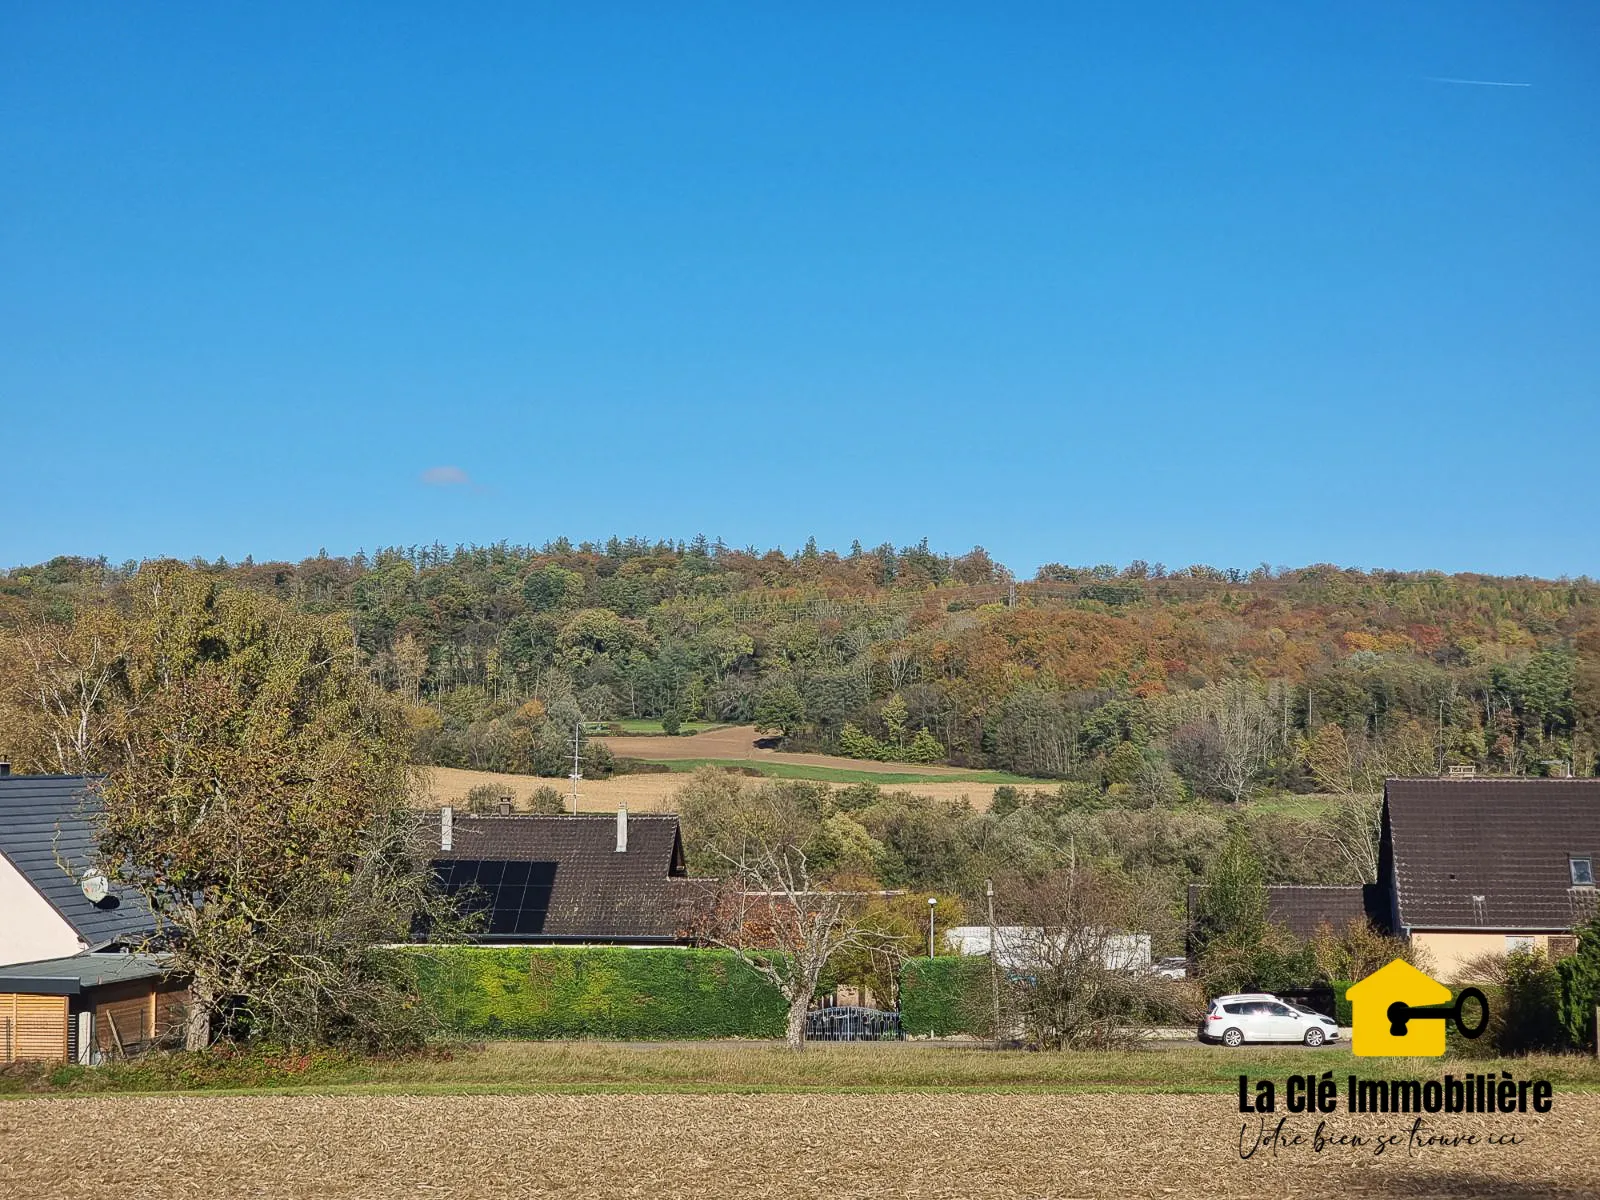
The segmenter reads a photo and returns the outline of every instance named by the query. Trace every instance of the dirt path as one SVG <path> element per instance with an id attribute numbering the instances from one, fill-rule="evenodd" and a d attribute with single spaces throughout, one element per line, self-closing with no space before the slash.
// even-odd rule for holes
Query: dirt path
<path id="1" fill-rule="evenodd" d="M 352 1200 L 397 1196 L 618 1198 L 679 1196 L 989 1200 L 1005 1197 L 1514 1197 L 1575 1197 L 1600 1195 L 1600 1095 L 1560 1095 L 1548 1117 L 1431 1117 L 1429 1126 L 1440 1132 L 1520 1133 L 1518 1146 L 1461 1145 L 1372 1154 L 1370 1149 L 1290 1147 L 1240 1160 L 1240 1118 L 1233 1096 L 971 1095 L 765 1095 L 95 1098 L 0 1102 L 0 1197 L 305 1198 Z M 1327 1117 L 1339 1132 L 1389 1133 L 1409 1125 L 1407 1117 Z M 1296 1116 L 1289 1125 L 1310 1137 L 1317 1120 Z"/>
<path id="2" fill-rule="evenodd" d="M 710 759 L 753 760 L 875 773 L 916 774 L 959 777 L 972 772 L 963 768 L 865 760 L 821 754 L 784 752 L 761 748 L 756 743 L 762 737 L 752 725 L 727 727 L 689 736 L 602 737 L 594 740 L 605 745 L 616 755 L 653 760 L 672 761 L 706 758 Z"/>

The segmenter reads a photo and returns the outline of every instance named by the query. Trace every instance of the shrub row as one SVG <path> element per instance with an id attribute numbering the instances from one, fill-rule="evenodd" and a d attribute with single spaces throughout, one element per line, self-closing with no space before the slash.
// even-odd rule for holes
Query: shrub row
<path id="1" fill-rule="evenodd" d="M 550 947 L 502 948 L 454 946 L 412 949 L 422 991 L 449 1032 L 481 1038 L 775 1038 L 783 1035 L 786 1006 L 778 991 L 728 951 L 684 948 Z M 1504 986 L 1485 986 L 1492 1020 L 1483 1038 L 1468 1042 L 1450 1028 L 1450 1051 L 1470 1056 L 1560 1049 L 1569 1044 L 1560 976 L 1554 966 L 1540 961 L 1517 965 Z M 902 1029 L 910 1036 L 984 1035 L 988 978 L 986 957 L 910 958 L 902 967 L 899 982 Z M 1346 1028 L 1353 1022 L 1347 981 L 1333 981 L 1335 1019 Z"/>
<path id="2" fill-rule="evenodd" d="M 787 1007 L 778 991 L 729 951 L 680 948 L 550 947 L 501 948 L 454 946 L 417 949 L 420 988 L 447 1030 L 464 1036 L 483 1038 L 599 1038 L 640 1039 L 782 1037 Z"/>
<path id="3" fill-rule="evenodd" d="M 971 1034 L 978 1035 L 983 1032 L 983 997 L 988 984 L 988 958 L 952 956 L 909 958 L 901 968 L 899 989 L 902 1030 L 909 1036 Z"/>

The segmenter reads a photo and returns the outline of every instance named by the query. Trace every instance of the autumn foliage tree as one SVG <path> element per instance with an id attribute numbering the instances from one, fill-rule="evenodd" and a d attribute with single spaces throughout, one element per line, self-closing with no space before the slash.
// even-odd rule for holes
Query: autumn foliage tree
<path id="1" fill-rule="evenodd" d="M 623 539 L 578 544 L 559 538 L 542 546 L 394 546 L 370 555 L 196 567 L 229 586 L 273 597 L 301 611 L 338 616 L 354 633 L 359 666 L 411 706 L 416 760 L 442 766 L 565 775 L 574 723 L 631 716 L 753 724 L 794 748 L 947 763 L 1126 788 L 1135 752 L 1150 766 L 1138 788 L 1147 796 L 1170 793 L 1174 768 L 1192 793 L 1230 802 L 1269 789 L 1371 790 L 1372 778 L 1467 763 L 1486 773 L 1594 773 L 1600 708 L 1600 583 L 1428 572 L 1360 571 L 1321 564 L 1291 570 L 1048 565 L 1035 580 L 1018 582 L 981 550 L 943 556 L 923 544 L 788 553 L 709 542 Z M 0 627 L 30 612 L 56 618 L 108 595 L 125 602 L 135 572 L 94 559 L 62 559 L 0 573 Z M 547 719 L 523 729 L 514 716 L 531 699 L 546 705 Z M 599 746 L 583 746 L 586 777 L 609 770 Z"/>
<path id="2" fill-rule="evenodd" d="M 192 1049 L 207 1044 L 220 1017 L 227 1032 L 298 1043 L 350 1040 L 377 1045 L 419 1036 L 425 1020 L 402 965 L 373 948 L 406 939 L 414 919 L 447 917 L 430 911 L 427 864 L 413 835 L 406 731 L 401 708 L 355 665 L 347 625 L 335 618 L 313 616 L 178 564 L 156 562 L 139 571 L 121 611 L 104 604 L 85 607 L 69 628 L 32 623 L 10 640 L 5 652 L 20 681 L 6 693 L 7 718 L 24 731 L 25 768 L 103 773 L 92 803 L 101 865 L 110 878 L 142 893 L 160 922 L 156 943 L 193 982 L 186 1041 Z"/>

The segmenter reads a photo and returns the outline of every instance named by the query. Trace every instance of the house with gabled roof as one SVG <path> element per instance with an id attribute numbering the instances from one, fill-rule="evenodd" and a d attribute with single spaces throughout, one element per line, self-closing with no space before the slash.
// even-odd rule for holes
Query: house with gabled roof
<path id="1" fill-rule="evenodd" d="M 46 775 L 16 775 L 0 766 L 0 915 L 0 965 L 61 958 L 87 952 L 123 949 L 139 944 L 155 931 L 155 921 L 142 897 L 131 889 L 111 884 L 95 869 L 93 824 L 96 779 L 88 776 Z"/>
<path id="2" fill-rule="evenodd" d="M 0 763 L 0 1064 L 28 1060 L 93 1062 L 136 1054 L 167 1042 L 181 1026 L 188 987 L 162 956 L 137 952 L 156 931 L 156 922 L 142 896 L 107 879 L 98 868 L 93 824 L 99 779 L 90 776 L 14 775 Z"/>
<path id="3" fill-rule="evenodd" d="M 1575 931 L 1596 909 L 1596 869 L 1600 864 L 1600 779 L 1467 778 L 1463 779 L 1407 778 L 1386 781 L 1379 858 L 1379 884 L 1383 898 L 1383 925 L 1427 952 L 1437 977 L 1449 980 L 1474 958 L 1522 949 L 1541 949 L 1558 959 L 1575 948 Z"/>
<path id="4" fill-rule="evenodd" d="M 691 940 L 696 911 L 705 902 L 709 881 L 690 880 L 676 814 L 629 815 L 623 807 L 615 815 L 464 814 L 447 807 L 424 818 L 421 831 L 439 884 L 448 894 L 460 896 L 464 908 L 481 914 L 482 925 L 475 939 L 484 944 L 674 944 Z"/>
<path id="5" fill-rule="evenodd" d="M 1378 931 L 1407 939 L 1426 954 L 1434 975 L 1451 980 L 1472 960 L 1533 948 L 1559 959 L 1576 948 L 1576 932 L 1596 911 L 1600 847 L 1600 778 L 1430 777 L 1387 779 L 1382 807 L 1377 882 L 1362 886 L 1332 887 L 1269 886 L 1266 890 L 1268 918 L 1304 940 L 1325 923 L 1338 932 L 1363 917 Z M 1203 885 L 1189 888 L 1190 931 L 1192 937 Z"/>
<path id="6" fill-rule="evenodd" d="M 1268 923 L 1281 927 L 1300 940 L 1309 940 L 1325 927 L 1337 934 L 1345 932 L 1352 922 L 1364 922 L 1382 928 L 1381 892 L 1377 885 L 1275 885 L 1265 887 L 1266 913 Z M 1194 962 L 1197 949 L 1195 942 L 1205 884 L 1191 883 L 1187 890 L 1188 957 Z"/>

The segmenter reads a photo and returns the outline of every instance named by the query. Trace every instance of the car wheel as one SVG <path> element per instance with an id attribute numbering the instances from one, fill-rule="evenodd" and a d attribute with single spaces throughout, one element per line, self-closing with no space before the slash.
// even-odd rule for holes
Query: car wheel
<path id="1" fill-rule="evenodd" d="M 1325 1042 L 1325 1036 L 1322 1030 L 1318 1028 L 1311 1028 L 1306 1033 L 1304 1039 L 1304 1044 L 1308 1047 L 1314 1048 L 1319 1047 Z"/>
<path id="2" fill-rule="evenodd" d="M 1244 1041 L 1244 1037 L 1241 1031 L 1236 1028 L 1229 1028 L 1223 1033 L 1222 1038 L 1223 1043 L 1230 1047 L 1235 1048 L 1241 1045 Z"/>

